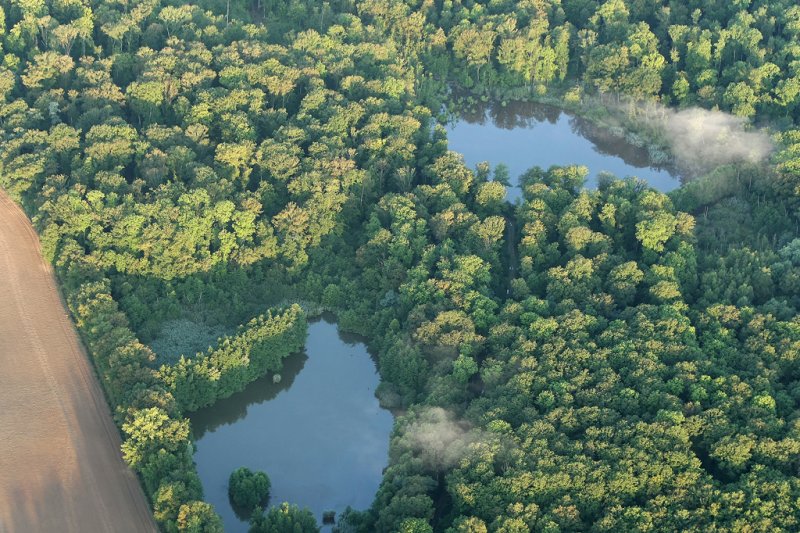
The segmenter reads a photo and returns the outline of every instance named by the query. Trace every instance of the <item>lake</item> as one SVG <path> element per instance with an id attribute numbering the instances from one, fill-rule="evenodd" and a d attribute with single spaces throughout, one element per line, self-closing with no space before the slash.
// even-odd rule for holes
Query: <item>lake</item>
<path id="1" fill-rule="evenodd" d="M 360 338 L 339 333 L 337 326 L 328 317 L 309 324 L 307 343 L 304 352 L 286 357 L 281 381 L 276 385 L 270 375 L 252 383 L 244 391 L 190 415 L 196 442 L 195 458 L 205 497 L 222 517 L 227 532 L 247 532 L 247 522 L 237 517 L 229 502 L 226 486 L 231 472 L 241 466 L 266 472 L 272 483 L 270 506 L 286 501 L 312 510 L 320 524 L 323 511 L 334 510 L 338 515 L 348 506 L 361 510 L 370 507 L 380 483 L 383 469 L 387 464 L 389 440 L 394 420 L 390 412 L 381 408 L 375 394 L 379 379 L 375 363 Z"/>
<path id="2" fill-rule="evenodd" d="M 512 185 L 516 185 L 518 177 L 534 165 L 546 169 L 553 165 L 586 165 L 590 171 L 586 186 L 594 188 L 599 172 L 609 172 L 619 177 L 636 176 L 646 180 L 655 189 L 666 192 L 680 186 L 680 181 L 667 166 L 653 164 L 646 148 L 636 146 L 585 119 L 576 116 L 552 106 L 527 102 L 509 102 L 505 107 L 497 103 L 481 105 L 470 111 L 464 112 L 447 126 L 449 149 L 461 153 L 470 169 L 480 162 L 488 161 L 493 168 L 501 162 L 509 168 Z M 508 189 L 507 198 L 512 202 L 521 197 L 521 192 L 516 186 Z"/>

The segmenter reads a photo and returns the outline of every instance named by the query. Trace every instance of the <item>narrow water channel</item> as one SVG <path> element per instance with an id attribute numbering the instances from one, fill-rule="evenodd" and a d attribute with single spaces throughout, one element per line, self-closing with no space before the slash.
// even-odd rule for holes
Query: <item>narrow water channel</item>
<path id="1" fill-rule="evenodd" d="M 230 472 L 241 466 L 266 472 L 273 483 L 269 505 L 277 505 L 285 501 L 311 509 L 321 525 L 322 512 L 332 510 L 339 514 L 348 506 L 361 510 L 370 507 L 380 483 L 383 468 L 387 465 L 389 438 L 393 423 L 392 415 L 380 407 L 374 393 L 380 379 L 375 364 L 363 342 L 356 337 L 340 334 L 335 323 L 328 318 L 310 323 L 305 352 L 287 357 L 279 384 L 270 375 L 251 384 L 244 391 L 190 416 L 196 439 L 195 459 L 206 501 L 213 504 L 222 517 L 227 532 L 247 532 L 247 522 L 236 515 L 228 500 L 227 485 Z"/>
<path id="2" fill-rule="evenodd" d="M 527 102 L 509 102 L 505 107 L 497 103 L 482 105 L 464 113 L 447 127 L 449 148 L 464 155 L 465 161 L 470 168 L 484 161 L 489 162 L 492 168 L 501 163 L 508 167 L 513 187 L 509 188 L 507 198 L 512 202 L 521 197 L 521 191 L 516 187 L 518 177 L 534 165 L 546 169 L 554 165 L 585 165 L 590 169 L 587 187 L 595 187 L 598 173 L 609 172 L 619 177 L 636 176 L 645 180 L 655 189 L 665 192 L 680 186 L 680 181 L 666 166 L 653 163 L 646 148 L 634 145 L 585 119 L 578 117 L 552 106 Z"/>

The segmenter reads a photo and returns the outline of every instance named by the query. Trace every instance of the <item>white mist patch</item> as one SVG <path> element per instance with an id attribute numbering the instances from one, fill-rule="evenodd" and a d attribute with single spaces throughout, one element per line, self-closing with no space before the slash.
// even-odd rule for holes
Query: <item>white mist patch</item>
<path id="1" fill-rule="evenodd" d="M 668 110 L 661 116 L 661 127 L 668 139 L 673 155 L 678 163 L 691 169 L 710 170 L 721 165 L 740 162 L 757 163 L 766 158 L 772 150 L 773 145 L 768 135 L 761 131 L 747 131 L 747 119 L 718 111 L 714 111 L 698 108 L 693 108 L 678 111 Z"/>
<path id="2" fill-rule="evenodd" d="M 441 470 L 454 466 L 466 454 L 470 444 L 479 440 L 479 432 L 471 427 L 469 423 L 459 419 L 451 413 L 440 407 L 433 407 L 422 410 L 416 420 L 407 426 L 401 441 L 403 445 L 412 450 L 414 455 L 422 459 L 426 466 L 434 470 Z"/>

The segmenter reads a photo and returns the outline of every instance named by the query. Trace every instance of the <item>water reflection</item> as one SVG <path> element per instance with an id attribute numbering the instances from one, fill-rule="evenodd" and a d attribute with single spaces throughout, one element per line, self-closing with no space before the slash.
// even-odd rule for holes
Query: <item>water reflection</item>
<path id="1" fill-rule="evenodd" d="M 504 106 L 496 103 L 478 104 L 461 113 L 460 118 L 471 124 L 479 124 L 484 125 L 488 123 L 503 129 L 531 128 L 539 123 L 546 122 L 552 124 L 556 124 L 564 111 L 554 106 L 529 102 L 516 101 L 508 103 Z"/>
<path id="2" fill-rule="evenodd" d="M 228 501 L 227 483 L 230 472 L 241 466 L 266 472 L 272 480 L 270 506 L 286 501 L 312 510 L 320 523 L 324 511 L 333 510 L 340 514 L 348 505 L 359 510 L 369 507 L 380 483 L 383 468 L 387 465 L 389 437 L 394 422 L 391 414 L 380 407 L 374 393 L 379 381 L 376 365 L 359 337 L 339 335 L 337 326 L 328 318 L 310 324 L 305 353 L 287 357 L 280 384 L 273 384 L 271 375 L 255 382 L 242 392 L 190 416 L 196 439 L 195 459 L 207 501 L 213 504 L 222 517 L 227 532 L 247 531 L 247 524 L 236 516 Z"/>
<path id="3" fill-rule="evenodd" d="M 197 411 L 191 415 L 192 425 L 196 441 L 202 439 L 207 432 L 212 432 L 224 425 L 234 424 L 246 416 L 250 405 L 256 405 L 274 399 L 279 393 L 289 389 L 309 358 L 304 351 L 286 357 L 280 374 L 282 379 L 276 384 L 272 375 L 265 376 L 251 383 L 244 391 L 222 400 L 211 406 Z"/>
<path id="4" fill-rule="evenodd" d="M 653 162 L 646 148 L 634 144 L 604 128 L 600 128 L 590 121 L 570 114 L 556 107 L 529 102 L 511 102 L 504 106 L 494 103 L 479 105 L 465 112 L 447 127 L 450 149 L 462 153 L 470 167 L 487 160 L 492 166 L 502 163 L 509 167 L 512 183 L 516 185 L 518 177 L 534 165 L 547 169 L 553 165 L 579 164 L 587 166 L 590 171 L 587 187 L 595 187 L 598 173 L 609 172 L 619 177 L 636 176 L 644 179 L 655 188 L 665 192 L 680 186 L 676 171 L 670 166 Z M 522 195 L 515 186 L 508 191 L 508 199 L 513 201 Z"/>

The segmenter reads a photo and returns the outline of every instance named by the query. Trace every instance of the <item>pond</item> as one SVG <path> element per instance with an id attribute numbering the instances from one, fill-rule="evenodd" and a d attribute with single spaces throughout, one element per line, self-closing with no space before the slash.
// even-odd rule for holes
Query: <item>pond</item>
<path id="1" fill-rule="evenodd" d="M 271 375 L 251 383 L 244 391 L 190 416 L 196 440 L 195 460 L 204 491 L 205 500 L 213 504 L 222 518 L 227 532 L 247 532 L 247 522 L 237 517 L 228 500 L 227 485 L 231 471 L 241 466 L 266 472 L 272 483 L 270 506 L 286 501 L 312 510 L 320 524 L 323 511 L 334 510 L 338 515 L 348 506 L 361 510 L 370 507 L 380 483 L 383 469 L 387 464 L 389 440 L 394 420 L 390 412 L 381 408 L 375 394 L 379 379 L 375 363 L 361 339 L 341 333 L 329 317 L 310 323 L 305 351 L 286 358 L 281 381 L 275 385 Z"/>
<path id="2" fill-rule="evenodd" d="M 311 510 L 321 524 L 322 513 L 331 510 L 339 514 L 348 506 L 361 510 L 371 506 L 388 459 L 389 439 L 393 423 L 392 414 L 381 408 L 374 394 L 380 380 L 374 362 L 360 338 L 341 334 L 330 316 L 310 323 L 305 351 L 286 358 L 279 384 L 269 375 L 249 385 L 244 391 L 190 416 L 196 440 L 195 460 L 207 501 L 214 505 L 228 532 L 247 532 L 247 518 L 237 516 L 226 495 L 229 473 L 241 466 L 268 473 L 272 483 L 270 506 L 286 501 Z M 514 185 L 518 176 L 534 165 L 547 168 L 553 165 L 582 164 L 591 170 L 587 186 L 594 187 L 598 173 L 608 171 L 620 177 L 637 175 L 658 190 L 667 191 L 680 186 L 680 180 L 665 167 L 652 164 L 646 149 L 638 147 L 584 119 L 547 105 L 518 102 L 505 105 L 488 105 L 466 113 L 448 126 L 449 149 L 462 153 L 470 168 L 483 161 L 507 165 Z M 519 188 L 511 187 L 507 195 L 510 201 L 520 198 Z"/>
<path id="3" fill-rule="evenodd" d="M 633 144 L 586 119 L 576 116 L 552 106 L 527 102 L 510 102 L 504 106 L 497 103 L 482 105 L 464 113 L 447 127 L 449 148 L 464 155 L 465 161 L 470 168 L 481 162 L 488 161 L 493 168 L 500 162 L 508 166 L 512 185 L 516 185 L 518 177 L 534 165 L 546 169 L 553 165 L 585 164 L 590 170 L 587 186 L 594 188 L 599 172 L 609 172 L 619 177 L 636 176 L 646 180 L 655 189 L 666 192 L 680 186 L 680 180 L 669 167 L 652 163 L 647 149 Z M 512 202 L 521 197 L 521 192 L 516 186 L 508 189 L 507 198 Z"/>

